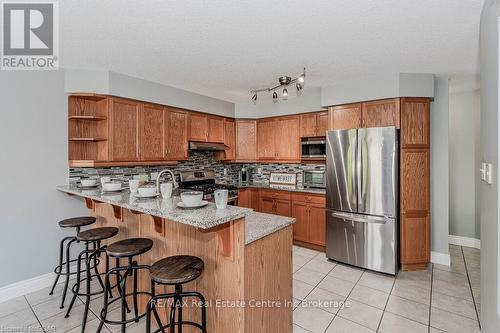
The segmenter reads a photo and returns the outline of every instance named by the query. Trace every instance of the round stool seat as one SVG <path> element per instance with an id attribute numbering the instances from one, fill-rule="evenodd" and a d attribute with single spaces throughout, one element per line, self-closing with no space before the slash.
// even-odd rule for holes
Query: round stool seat
<path id="1" fill-rule="evenodd" d="M 173 256 L 162 259 L 153 264 L 150 269 L 150 276 L 153 281 L 162 284 L 183 284 L 191 281 L 199 277 L 202 273 L 204 269 L 204 261 L 197 257 L 186 255 L 180 255 L 176 256 Z"/>
<path id="2" fill-rule="evenodd" d="M 97 228 L 94 228 L 83 231 L 79 233 L 78 232 L 77 239 L 80 241 L 98 241 L 107 239 L 112 237 L 118 234 L 119 230 L 118 228 L 114 227 L 101 227 Z"/>
<path id="3" fill-rule="evenodd" d="M 113 243 L 107 247 L 107 254 L 110 256 L 119 258 L 122 257 L 130 257 L 134 256 L 139 255 L 148 251 L 152 248 L 154 242 L 150 239 L 144 238 L 130 238 Z"/>
<path id="4" fill-rule="evenodd" d="M 92 224 L 96 222 L 96 218 L 91 216 L 86 216 L 82 217 L 77 217 L 65 219 L 59 222 L 59 226 L 62 228 L 81 227 L 86 226 Z"/>

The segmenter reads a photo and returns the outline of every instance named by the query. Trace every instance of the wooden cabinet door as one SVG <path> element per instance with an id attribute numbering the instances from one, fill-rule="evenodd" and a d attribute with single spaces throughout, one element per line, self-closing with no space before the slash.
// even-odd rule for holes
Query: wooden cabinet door
<path id="1" fill-rule="evenodd" d="M 224 125 L 224 119 L 225 118 L 208 116 L 207 119 L 207 124 L 208 128 L 207 133 L 207 141 L 209 142 L 224 143 L 225 130 Z"/>
<path id="2" fill-rule="evenodd" d="M 353 129 L 361 127 L 361 116 L 362 118 L 361 109 L 361 104 L 347 104 L 349 105 L 335 106 L 329 108 L 329 129 L 333 130 L 348 129 Z"/>
<path id="3" fill-rule="evenodd" d="M 413 265 L 418 264 L 424 264 L 424 265 L 430 261 L 430 231 L 429 214 L 401 214 L 401 261 L 403 265 L 403 269 L 405 269 L 405 265 L 409 264 Z"/>
<path id="4" fill-rule="evenodd" d="M 291 205 L 290 201 L 286 200 L 275 200 L 275 213 L 276 215 L 290 217 L 291 215 Z"/>
<path id="5" fill-rule="evenodd" d="M 250 189 L 246 188 L 244 189 L 239 189 L 238 194 L 239 198 L 238 199 L 238 206 L 241 207 L 251 208 L 250 201 L 251 197 L 250 196 Z"/>
<path id="6" fill-rule="evenodd" d="M 275 200 L 271 198 L 265 197 L 261 197 L 260 200 L 260 212 L 265 213 L 272 214 L 276 214 L 275 207 Z"/>
<path id="7" fill-rule="evenodd" d="M 317 133 L 317 117 L 316 113 L 308 113 L 310 114 L 305 114 L 300 116 L 300 137 L 315 137 Z"/>
<path id="8" fill-rule="evenodd" d="M 299 122 L 299 117 L 279 117 L 276 122 L 275 138 L 276 156 L 278 160 L 288 161 L 292 160 L 300 160 L 300 145 Z"/>
<path id="9" fill-rule="evenodd" d="M 309 242 L 309 212 L 307 204 L 303 202 L 293 201 L 292 204 L 291 212 L 292 217 L 296 219 L 296 221 L 293 225 L 293 239 L 304 242 Z"/>
<path id="10" fill-rule="evenodd" d="M 208 138 L 208 118 L 206 115 L 194 113 L 190 113 L 189 119 L 190 136 L 190 140 L 195 141 L 206 142 Z"/>
<path id="11" fill-rule="evenodd" d="M 430 208 L 430 153 L 428 149 L 402 149 L 401 152 L 400 162 L 401 174 L 400 179 L 401 211 L 405 213 L 428 212 Z"/>
<path id="12" fill-rule="evenodd" d="M 326 135 L 326 133 L 328 129 L 328 119 L 329 117 L 328 112 L 319 112 L 318 114 L 317 112 L 316 129 L 316 136 L 321 137 L 327 136 Z"/>
<path id="13" fill-rule="evenodd" d="M 273 160 L 277 158 L 275 141 L 276 131 L 276 121 L 273 119 L 263 119 L 257 121 L 257 142 L 258 160 Z"/>
<path id="14" fill-rule="evenodd" d="M 324 246 L 326 245 L 326 216 L 325 205 L 311 204 L 309 206 L 309 241 L 314 244 Z"/>
<path id="15" fill-rule="evenodd" d="M 257 122 L 254 120 L 236 120 L 236 161 L 256 161 L 257 157 Z"/>
<path id="16" fill-rule="evenodd" d="M 111 98 L 110 105 L 110 134 L 111 139 L 110 146 L 110 153 L 111 161 L 134 161 L 139 160 L 140 155 L 139 151 L 140 133 L 140 127 L 139 129 L 141 104 L 133 101 L 115 98 Z"/>
<path id="17" fill-rule="evenodd" d="M 141 115 L 141 132 L 140 130 L 141 138 L 141 148 L 140 150 L 141 160 L 148 161 L 154 161 L 166 159 L 164 146 L 165 142 L 164 136 L 165 132 L 164 119 L 164 108 L 159 106 L 148 104 L 143 104 Z"/>
<path id="18" fill-rule="evenodd" d="M 227 160 L 234 160 L 236 156 L 236 149 L 235 145 L 236 137 L 235 121 L 233 120 L 225 119 L 224 122 L 224 132 L 225 130 L 224 139 L 224 143 L 230 148 L 227 150 L 225 150 L 224 155 L 224 159 Z"/>
<path id="19" fill-rule="evenodd" d="M 184 160 L 188 158 L 188 112 L 171 108 L 170 108 L 165 111 L 166 122 L 165 120 L 166 132 L 165 139 L 166 137 L 166 152 L 168 160 Z"/>
<path id="20" fill-rule="evenodd" d="M 253 188 L 251 189 L 250 190 L 250 208 L 251 208 L 255 211 L 259 212 L 260 210 L 260 192 L 258 188 Z"/>
<path id="21" fill-rule="evenodd" d="M 369 127 L 375 127 L 396 126 L 398 129 L 400 126 L 400 108 L 399 99 L 395 98 L 397 99 L 381 100 L 366 102 L 362 104 L 362 127 L 368 128 Z"/>
<path id="22" fill-rule="evenodd" d="M 430 145 L 430 101 L 426 98 L 401 98 L 401 148 L 428 148 Z"/>

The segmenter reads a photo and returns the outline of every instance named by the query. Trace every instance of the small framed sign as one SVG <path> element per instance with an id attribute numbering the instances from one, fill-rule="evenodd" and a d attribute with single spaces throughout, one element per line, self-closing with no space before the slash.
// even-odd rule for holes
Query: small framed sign
<path id="1" fill-rule="evenodd" d="M 273 184 L 294 185 L 296 185 L 297 181 L 297 174 L 295 173 L 271 173 L 270 176 L 270 183 Z"/>

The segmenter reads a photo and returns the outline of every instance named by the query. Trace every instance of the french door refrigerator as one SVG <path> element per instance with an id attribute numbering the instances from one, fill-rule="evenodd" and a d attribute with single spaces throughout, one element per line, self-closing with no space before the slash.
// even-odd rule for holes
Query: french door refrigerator
<path id="1" fill-rule="evenodd" d="M 327 216 L 326 255 L 330 259 L 365 268 L 390 274 L 396 274 L 398 267 L 398 165 L 398 133 L 395 127 L 380 127 L 344 130 L 327 131 L 327 163 L 326 170 Z"/>

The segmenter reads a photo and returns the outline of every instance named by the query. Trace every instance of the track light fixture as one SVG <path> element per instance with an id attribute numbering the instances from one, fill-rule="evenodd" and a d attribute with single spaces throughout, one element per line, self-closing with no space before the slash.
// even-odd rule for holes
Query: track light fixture
<path id="1" fill-rule="evenodd" d="M 275 89 L 283 88 L 283 93 L 282 95 L 285 100 L 288 98 L 288 92 L 287 87 L 292 84 L 296 83 L 297 95 L 301 95 L 301 93 L 304 87 L 306 72 L 305 67 L 302 73 L 297 77 L 293 79 L 289 76 L 283 76 L 278 78 L 279 84 L 273 87 L 251 90 L 250 93 L 253 94 L 251 100 L 255 105 L 257 101 L 257 94 L 261 92 L 273 92 L 272 96 L 273 100 L 273 104 L 278 102 L 278 96 Z"/>

